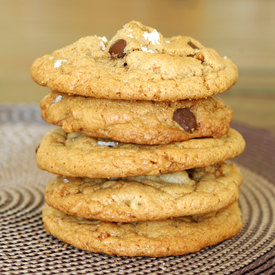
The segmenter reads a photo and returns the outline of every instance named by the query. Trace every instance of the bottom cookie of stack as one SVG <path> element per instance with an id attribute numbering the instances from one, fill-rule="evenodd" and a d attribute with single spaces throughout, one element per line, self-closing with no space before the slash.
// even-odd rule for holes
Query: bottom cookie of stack
<path id="1" fill-rule="evenodd" d="M 196 252 L 205 247 L 214 245 L 234 236 L 240 231 L 242 226 L 241 217 L 241 213 L 237 201 L 231 205 L 224 208 L 216 212 L 200 215 L 181 217 L 157 221 L 148 221 L 128 223 L 120 223 L 95 220 L 90 220 L 68 215 L 49 206 L 45 205 L 43 212 L 43 221 L 47 231 L 59 239 L 72 245 L 77 248 L 94 252 L 122 256 L 141 256 L 160 257 L 174 255 L 182 255 L 193 252 Z"/>
<path id="2" fill-rule="evenodd" d="M 58 176 L 47 186 L 45 193 L 46 205 L 43 212 L 43 221 L 48 232 L 60 239 L 78 248 L 94 252 L 113 254 L 121 256 L 148 256 L 157 257 L 173 255 L 181 255 L 198 251 L 204 247 L 216 244 L 237 234 L 242 227 L 240 210 L 237 203 L 239 196 L 239 188 L 242 182 L 242 177 L 240 171 L 234 163 L 218 163 L 212 166 L 191 169 L 184 171 L 154 176 L 144 176 L 124 178 L 95 179 L 83 178 L 69 178 Z"/>

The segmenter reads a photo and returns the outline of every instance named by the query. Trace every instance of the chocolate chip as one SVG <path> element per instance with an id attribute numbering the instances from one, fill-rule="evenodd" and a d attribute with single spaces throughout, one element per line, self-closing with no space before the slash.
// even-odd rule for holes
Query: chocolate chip
<path id="1" fill-rule="evenodd" d="M 40 146 L 40 144 L 36 147 L 35 152 L 37 155 L 37 152 Z"/>
<path id="2" fill-rule="evenodd" d="M 111 46 L 109 50 L 110 55 L 113 57 L 119 58 L 123 58 L 125 55 L 124 50 L 127 44 L 127 43 L 124 39 L 120 39 L 118 40 L 113 44 Z"/>
<path id="3" fill-rule="evenodd" d="M 187 44 L 194 49 L 199 49 L 193 42 L 189 41 Z"/>
<path id="4" fill-rule="evenodd" d="M 175 111 L 173 115 L 173 120 L 179 124 L 184 130 L 190 133 L 194 132 L 197 126 L 196 119 L 194 115 L 190 110 L 189 108 L 180 108 Z"/>

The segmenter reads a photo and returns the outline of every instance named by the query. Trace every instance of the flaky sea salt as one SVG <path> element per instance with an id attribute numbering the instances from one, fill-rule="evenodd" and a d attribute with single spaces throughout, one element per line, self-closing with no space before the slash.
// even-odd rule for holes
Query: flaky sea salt
<path id="1" fill-rule="evenodd" d="M 54 68 L 57 68 L 61 66 L 63 62 L 67 62 L 67 60 L 65 59 L 59 59 L 61 60 L 57 60 L 54 64 Z"/>
<path id="2" fill-rule="evenodd" d="M 128 35 L 124 35 L 131 38 L 134 38 L 132 34 L 126 34 Z"/>
<path id="3" fill-rule="evenodd" d="M 118 145 L 118 142 L 112 141 L 108 141 L 98 140 L 97 144 L 100 146 L 104 146 L 113 147 Z"/>
<path id="4" fill-rule="evenodd" d="M 147 52 L 154 53 L 154 51 L 147 48 L 148 47 L 143 46 L 141 47 L 142 51 Z"/>
<path id="5" fill-rule="evenodd" d="M 58 95 L 55 99 L 54 103 L 57 103 L 61 101 L 62 100 L 62 96 L 60 95 Z"/>
<path id="6" fill-rule="evenodd" d="M 69 180 L 65 178 L 64 179 L 63 181 L 66 183 L 69 183 Z"/>
<path id="7" fill-rule="evenodd" d="M 151 33 L 145 32 L 143 34 L 144 39 L 149 41 L 150 42 L 154 45 L 158 44 L 159 46 L 160 42 L 159 41 L 160 37 L 158 32 L 156 31 L 158 30 L 153 30 Z"/>
<path id="8" fill-rule="evenodd" d="M 103 37 L 99 37 L 106 43 L 108 41 L 106 37 L 105 36 L 101 36 Z"/>
<path id="9" fill-rule="evenodd" d="M 94 35 L 94 37 L 96 37 L 100 39 L 104 42 L 106 43 L 108 40 L 105 36 L 100 36 Z"/>
<path id="10" fill-rule="evenodd" d="M 105 45 L 101 40 L 100 45 L 103 51 L 107 48 L 106 47 Z"/>

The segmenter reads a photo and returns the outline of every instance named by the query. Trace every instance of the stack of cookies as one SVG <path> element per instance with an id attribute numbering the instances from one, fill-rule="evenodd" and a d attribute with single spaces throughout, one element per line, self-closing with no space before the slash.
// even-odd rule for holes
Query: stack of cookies
<path id="1" fill-rule="evenodd" d="M 38 84 L 46 86 L 52 90 L 40 103 L 43 120 L 60 127 L 44 136 L 37 151 L 37 162 L 39 167 L 58 176 L 45 189 L 46 204 L 43 211 L 43 221 L 47 231 L 61 240 L 81 249 L 95 252 L 127 256 L 155 256 L 182 255 L 216 244 L 237 234 L 242 227 L 240 210 L 237 203 L 242 176 L 234 163 L 226 161 L 242 153 L 245 143 L 241 135 L 229 126 L 234 112 L 214 95 L 228 90 L 238 79 L 237 67 L 228 58 L 219 56 L 215 50 L 207 48 L 191 37 L 178 36 L 169 38 L 164 37 L 156 30 L 133 21 L 125 25 L 109 42 L 105 37 L 91 36 L 82 38 L 73 44 L 37 59 L 32 66 L 32 77 Z"/>

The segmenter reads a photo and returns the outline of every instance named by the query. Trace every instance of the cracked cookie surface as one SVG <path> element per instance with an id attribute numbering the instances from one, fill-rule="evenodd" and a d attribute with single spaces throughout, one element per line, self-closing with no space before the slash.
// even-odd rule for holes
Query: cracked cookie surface
<path id="1" fill-rule="evenodd" d="M 122 223 L 106 222 L 95 220 L 88 220 L 67 215 L 45 204 L 43 211 L 43 221 L 47 232 L 53 235 L 62 241 L 66 242 L 80 249 L 87 250 L 92 252 L 103 253 L 122 256 L 139 256 L 162 257 L 172 255 L 182 255 L 193 252 L 196 252 L 205 247 L 214 245 L 237 234 L 241 229 L 242 225 L 241 218 L 241 213 L 237 203 L 235 203 L 217 212 L 203 215 L 177 218 L 158 221 L 153 221 L 130 223 Z"/>
<path id="2" fill-rule="evenodd" d="M 209 166 L 232 158 L 238 155 L 244 150 L 245 142 L 241 135 L 235 129 L 229 129 L 228 134 L 218 138 L 208 138 L 192 139 L 187 141 L 171 143 L 167 145 L 142 145 L 122 143 L 110 140 L 89 137 L 82 133 L 77 132 L 73 133 L 67 133 L 63 130 L 59 128 L 51 131 L 43 138 L 37 151 L 36 158 L 39 167 L 52 173 L 66 176 L 75 177 L 101 178 L 118 177 L 124 177 L 144 175 L 155 175 L 164 173 L 180 171 L 192 168 Z"/>
<path id="3" fill-rule="evenodd" d="M 56 177 L 47 187 L 45 191 L 45 199 L 48 205 L 57 209 L 67 214 L 89 219 L 94 219 L 118 222 L 129 222 L 166 219 L 173 217 L 202 214 L 216 211 L 229 205 L 236 201 L 239 197 L 239 187 L 242 181 L 241 173 L 235 164 L 227 164 L 223 163 L 205 168 L 200 168 L 167 174 L 163 174 L 156 176 L 144 176 L 125 178 L 93 179 L 85 178 L 67 178 L 60 176 Z"/>
<path id="4" fill-rule="evenodd" d="M 233 112 L 229 107 L 225 105 L 221 99 L 214 97 L 197 100 L 187 100 L 175 102 L 126 101 L 122 100 L 113 100 L 90 98 L 79 96 L 72 96 L 60 93 L 52 92 L 44 97 L 40 104 L 42 118 L 48 122 L 55 125 L 60 126 L 67 132 L 73 132 L 82 131 L 87 135 L 95 137 L 107 138 L 126 143 L 147 144 L 166 144 L 177 141 L 181 141 L 199 137 L 219 137 L 227 133 L 233 116 Z M 191 128 L 190 119 L 184 112 L 175 118 L 175 114 L 183 109 L 192 113 L 194 117 L 195 125 L 194 129 Z"/>
<path id="5" fill-rule="evenodd" d="M 32 65 L 31 72 L 33 79 L 39 84 L 48 87 L 52 90 L 70 94 L 75 94 L 99 98 L 133 100 L 172 101 L 203 98 L 226 91 L 237 81 L 238 75 L 237 67 L 230 59 L 222 57 L 213 49 L 205 47 L 192 37 L 178 36 L 167 38 L 154 29 L 138 22 L 133 21 L 125 25 L 109 42 L 105 37 L 92 36 L 84 37 L 73 44 L 37 59 Z"/>

